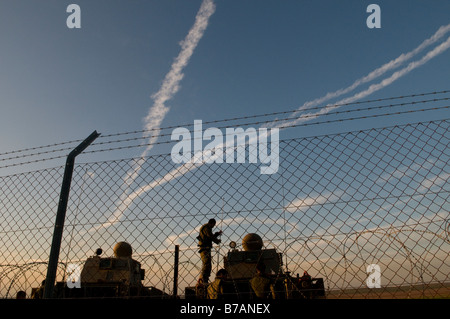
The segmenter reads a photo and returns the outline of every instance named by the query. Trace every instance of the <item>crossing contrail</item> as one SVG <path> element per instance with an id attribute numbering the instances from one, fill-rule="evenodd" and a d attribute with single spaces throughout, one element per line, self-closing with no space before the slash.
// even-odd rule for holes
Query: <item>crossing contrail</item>
<path id="1" fill-rule="evenodd" d="M 361 85 L 372 81 L 388 72 L 397 68 L 408 61 L 428 47 L 438 41 L 450 31 L 450 24 L 448 25 L 442 26 L 429 38 L 425 40 L 417 47 L 413 50 L 409 52 L 401 54 L 401 55 L 369 73 L 365 76 L 357 80 L 351 85 L 333 92 L 328 93 L 322 97 L 306 102 L 297 110 L 300 111 L 319 105 L 334 98 L 337 98 L 354 90 Z M 290 117 L 296 117 L 298 113 L 296 112 Z"/>
<path id="2" fill-rule="evenodd" d="M 143 119 L 145 132 L 143 137 L 147 139 L 147 146 L 134 166 L 126 175 L 124 179 L 124 192 L 120 198 L 120 205 L 108 220 L 108 222 L 118 221 L 123 213 L 136 197 L 138 197 L 142 190 L 135 191 L 130 193 L 130 187 L 140 172 L 146 157 L 158 138 L 161 125 L 170 108 L 165 103 L 173 98 L 180 88 L 180 83 L 184 76 L 183 70 L 188 65 L 189 61 L 192 56 L 208 25 L 210 18 L 215 11 L 215 5 L 213 0 L 203 0 L 195 19 L 194 25 L 192 26 L 184 40 L 180 43 L 181 51 L 172 64 L 170 70 L 166 75 L 159 90 L 151 96 L 153 101 L 153 105 L 149 110 L 145 118 Z M 102 228 L 102 225 L 96 228 Z"/>
<path id="3" fill-rule="evenodd" d="M 350 97 L 341 100 L 332 105 L 329 105 L 314 113 L 303 114 L 303 117 L 301 116 L 293 120 L 275 126 L 281 128 L 298 124 L 298 123 L 311 120 L 327 113 L 344 105 L 364 98 L 390 85 L 402 77 L 406 75 L 415 69 L 423 65 L 432 59 L 450 48 L 450 36 L 447 40 L 425 54 L 421 59 L 411 62 L 404 68 L 392 74 L 391 76 L 384 79 L 378 83 L 370 85 L 368 89 L 359 92 Z"/>
<path id="4" fill-rule="evenodd" d="M 180 83 L 184 76 L 183 69 L 188 65 L 189 61 L 193 54 L 196 47 L 203 36 L 208 24 L 210 18 L 215 11 L 215 3 L 211 0 L 204 0 L 196 16 L 195 22 L 185 39 L 180 43 L 181 47 L 181 51 L 174 61 L 169 72 L 166 75 L 159 90 L 151 96 L 154 102 L 153 106 L 149 109 L 148 113 L 144 119 L 144 131 L 148 132 L 142 136 L 147 139 L 147 146 L 136 165 L 127 175 L 125 179 L 125 185 L 130 186 L 140 172 L 144 159 L 152 148 L 158 137 L 161 125 L 170 108 L 165 103 L 173 98 L 180 88 Z"/>

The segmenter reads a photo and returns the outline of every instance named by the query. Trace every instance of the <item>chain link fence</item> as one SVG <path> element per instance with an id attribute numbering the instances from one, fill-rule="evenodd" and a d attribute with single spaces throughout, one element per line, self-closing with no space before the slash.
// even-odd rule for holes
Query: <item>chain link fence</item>
<path id="1" fill-rule="evenodd" d="M 200 227 L 213 217 L 217 220 L 216 230 L 223 230 L 221 243 L 212 249 L 213 273 L 224 266 L 224 259 L 231 249 L 228 245 L 232 240 L 237 243 L 236 249 L 242 250 L 242 239 L 246 234 L 256 233 L 263 239 L 263 249 L 274 249 L 281 254 L 281 270 L 295 276 L 306 271 L 315 278 L 323 278 L 327 298 L 441 298 L 450 296 L 449 179 L 449 120 L 444 120 L 280 141 L 280 166 L 277 174 L 261 175 L 259 165 L 248 163 L 209 163 L 188 168 L 173 163 L 170 154 L 143 158 L 76 164 L 73 177 L 60 254 L 56 281 L 65 282 L 71 275 L 67 270 L 73 263 L 82 269 L 88 258 L 94 256 L 97 248 L 103 249 L 102 258 L 113 257 L 115 243 L 126 242 L 132 246 L 132 257 L 145 271 L 143 284 L 166 296 L 176 294 L 184 298 L 186 288 L 196 286 L 201 264 L 196 239 Z M 43 170 L 0 177 L 0 211 L 0 297 L 13 299 L 21 289 L 29 297 L 45 278 L 64 167 Z M 370 265 L 379 267 L 379 288 L 370 285 Z M 174 292 L 174 256 L 176 245 L 179 249 L 177 291 Z M 139 173 L 134 179 L 127 179 L 134 171 Z"/>

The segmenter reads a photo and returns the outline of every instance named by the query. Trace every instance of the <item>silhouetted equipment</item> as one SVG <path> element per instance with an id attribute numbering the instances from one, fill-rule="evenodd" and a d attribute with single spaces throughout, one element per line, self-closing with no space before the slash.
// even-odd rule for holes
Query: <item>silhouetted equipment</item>
<path id="1" fill-rule="evenodd" d="M 224 288 L 227 297 L 231 299 L 251 299 L 256 297 L 250 285 L 250 281 L 256 274 L 256 266 L 261 263 L 265 265 L 266 277 L 270 278 L 276 293 L 276 299 L 302 299 L 325 298 L 325 292 L 323 278 L 313 278 L 305 271 L 302 277 L 297 274 L 296 278 L 292 277 L 289 272 L 283 272 L 282 253 L 278 253 L 275 249 L 264 249 L 264 244 L 262 238 L 257 234 L 252 233 L 245 235 L 242 241 L 242 246 L 243 250 L 236 249 L 236 244 L 233 240 L 230 244 L 231 249 L 224 258 L 224 268 L 228 273 L 228 278 L 224 283 Z M 194 287 L 186 287 L 185 292 L 186 298 L 196 298 Z"/>
<path id="2" fill-rule="evenodd" d="M 114 247 L 113 249 L 114 255 L 117 258 L 131 258 L 132 254 L 132 249 L 131 245 L 125 242 L 118 242 Z"/>
<path id="3" fill-rule="evenodd" d="M 67 156 L 60 196 L 56 217 L 51 247 L 47 270 L 46 281 L 43 296 L 45 298 L 52 298 L 55 293 L 53 289 L 56 278 L 57 269 L 61 243 L 65 220 L 65 217 L 68 203 L 72 177 L 75 163 L 75 158 L 87 148 L 100 134 L 96 130 L 74 149 Z"/>
<path id="4" fill-rule="evenodd" d="M 279 275 L 282 271 L 282 254 L 276 252 L 276 249 L 263 249 L 263 241 L 261 237 L 253 232 L 243 237 L 242 243 L 243 251 L 241 251 L 234 249 L 229 252 L 225 258 L 224 263 L 224 268 L 228 271 L 230 278 L 237 279 L 241 279 L 252 278 L 256 272 L 256 265 L 260 262 L 264 263 L 269 274 Z"/>
<path id="5" fill-rule="evenodd" d="M 263 242 L 261 237 L 258 235 L 254 233 L 250 233 L 245 236 L 242 241 L 242 246 L 245 252 L 246 251 L 257 251 L 261 250 L 263 246 Z"/>
<path id="6" fill-rule="evenodd" d="M 132 246 L 126 242 L 118 242 L 113 249 L 114 257 L 99 257 L 102 253 L 102 249 L 97 249 L 94 256 L 88 258 L 85 262 L 79 278 L 81 288 L 72 288 L 68 287 L 67 282 L 57 282 L 54 291 L 54 298 L 100 298 L 111 297 L 115 298 L 119 297 L 162 298 L 168 298 L 169 296 L 160 290 L 153 287 L 145 287 L 142 282 L 145 277 L 145 270 L 141 268 L 141 264 L 132 257 Z"/>

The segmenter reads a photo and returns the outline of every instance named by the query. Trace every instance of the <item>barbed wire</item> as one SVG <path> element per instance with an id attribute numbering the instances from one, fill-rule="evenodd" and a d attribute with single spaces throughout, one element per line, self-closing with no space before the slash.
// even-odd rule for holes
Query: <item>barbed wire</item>
<path id="1" fill-rule="evenodd" d="M 255 115 L 244 116 L 218 120 L 205 121 L 203 124 L 215 124 L 219 123 L 235 121 L 240 120 L 246 120 L 254 118 L 263 117 L 283 115 L 290 114 L 294 114 L 300 112 L 315 110 L 319 110 L 328 107 L 332 107 L 332 108 L 370 103 L 386 101 L 400 99 L 410 98 L 423 96 L 445 94 L 450 92 L 450 90 L 442 90 L 444 91 L 439 91 L 407 95 L 375 99 L 361 101 L 357 101 L 349 103 L 335 104 L 330 104 L 314 107 L 307 108 L 299 110 L 299 109 L 266 113 Z M 114 133 L 102 136 L 103 138 L 117 136 L 133 134 L 140 134 L 155 131 L 161 131 L 170 129 L 174 129 L 180 127 L 189 127 L 193 126 L 193 123 L 187 123 L 174 126 L 168 126 L 156 129 L 151 129 L 132 131 L 126 132 Z M 247 124 L 241 124 L 245 126 Z"/>
<path id="2" fill-rule="evenodd" d="M 319 115 L 322 116 L 330 116 L 335 115 L 346 114 L 356 112 L 368 111 L 381 110 L 387 108 L 391 108 L 395 107 L 412 105 L 426 103 L 450 100 L 450 98 L 441 98 L 443 99 L 438 99 L 418 101 L 386 105 L 362 108 L 351 110 L 330 112 Z M 262 121 L 243 123 L 239 124 L 245 126 L 252 126 L 268 124 L 273 124 L 286 121 L 305 120 L 318 117 L 318 114 L 308 114 L 297 117 L 276 119 Z M 146 136 L 103 142 L 98 142 L 93 144 L 93 146 L 115 143 L 128 142 L 138 140 L 154 138 L 159 137 L 167 137 L 173 135 L 170 133 Z M 282 128 L 291 128 L 301 126 L 303 126 L 299 124 L 292 124 Z M 222 129 L 227 128 L 226 126 L 221 126 L 217 129 Z M 193 130 L 192 133 L 197 133 L 202 131 Z M 192 126 L 195 124 L 191 123 L 187 126 Z M 147 146 L 154 144 L 143 144 Z M 394 113 L 386 115 L 396 115 Z M 181 127 L 182 126 L 177 126 L 173 128 Z M 441 106 L 445 108 L 449 106 Z M 202 125 L 206 123 L 202 123 Z"/>
<path id="3" fill-rule="evenodd" d="M 320 106 L 307 108 L 301 110 L 297 109 L 294 110 L 282 111 L 253 115 L 224 119 L 208 121 L 203 122 L 203 124 L 214 124 L 255 118 L 290 114 L 294 114 L 300 112 L 322 109 L 326 107 L 333 107 L 331 108 L 378 102 L 400 99 L 412 98 L 433 95 L 445 94 L 450 92 L 450 90 L 444 90 L 440 91 L 437 91 L 390 97 L 375 99 L 338 104 L 328 104 L 324 106 Z M 186 123 L 181 125 L 161 127 L 157 129 L 143 130 L 139 130 L 101 135 L 99 138 L 102 139 L 110 137 L 146 133 L 154 131 L 161 131 L 178 128 L 179 127 L 188 127 L 193 126 L 193 123 Z M 55 147 L 68 144 L 80 143 L 83 139 L 78 139 L 74 140 L 40 146 L 0 153 L 0 156 L 2 156 L 37 150 L 39 149 Z M 450 98 L 444 98 L 440 99 L 436 99 L 423 101 L 419 101 L 399 104 L 397 105 L 412 105 L 426 102 L 447 100 Z M 65 148 L 32 154 L 25 156 L 31 156 L 44 154 L 61 151 L 67 151 L 73 149 L 68 147 L 69 148 Z M 0 160 L 9 160 L 21 157 L 11 157 L 9 158 Z M 128 141 L 128 139 L 118 140 L 121 141 Z M 140 138 L 148 138 L 153 136 L 148 136 Z M 268 123 L 272 121 L 260 122 L 263 123 Z M 298 117 L 293 117 L 292 119 L 300 118 Z M 241 125 L 250 125 L 245 123 Z"/>
<path id="4" fill-rule="evenodd" d="M 441 110 L 450 108 L 450 105 L 445 105 L 447 106 L 435 107 L 426 109 L 414 110 L 403 111 L 388 113 L 372 115 L 368 115 L 357 117 L 347 118 L 343 119 L 327 120 L 312 123 L 290 124 L 282 127 L 283 129 L 290 128 L 304 127 L 311 126 L 352 121 L 382 117 L 386 117 L 390 116 L 408 114 L 422 112 Z M 136 148 L 140 147 L 158 145 L 175 143 L 178 141 L 171 140 L 163 141 L 151 143 L 146 143 L 135 145 L 122 146 L 118 147 L 86 151 L 84 154 L 96 153 L 101 152 L 105 152 L 124 149 Z M 248 125 L 257 125 L 271 123 L 274 121 L 266 121 L 262 122 L 251 123 Z M 223 137 L 232 136 L 236 133 L 228 133 L 222 134 Z M 195 138 L 191 137 L 191 141 L 197 140 L 201 138 Z M 274 120 L 277 121 L 285 121 L 285 119 L 280 120 Z M 327 114 L 323 114 L 325 115 L 320 116 L 327 116 Z M 142 139 L 141 137 L 136 139 Z M 318 117 L 316 116 L 310 116 L 313 117 Z"/>
<path id="5" fill-rule="evenodd" d="M 357 112 L 379 110 L 389 108 L 427 103 L 450 100 L 450 96 L 445 98 L 416 101 L 394 104 L 385 105 L 363 108 L 352 110 L 329 112 L 320 116 L 329 116 Z M 102 142 L 93 143 L 93 146 L 112 144 L 141 140 L 146 140 L 152 138 L 172 136 L 170 132 L 165 134 L 161 134 L 149 136 L 145 136 Z M 242 123 L 243 126 L 267 124 L 271 124 L 286 121 L 293 121 L 301 119 L 304 120 L 317 117 L 315 114 L 308 114 L 297 117 L 254 122 L 246 123 Z M 54 149 L 52 150 L 4 158 L 0 158 L 0 162 L 5 161 L 18 159 L 65 151 L 71 151 L 73 147 L 68 147 L 66 148 Z M 102 138 L 120 135 L 126 135 L 130 133 L 116 133 L 118 134 L 113 134 L 102 136 Z M 229 121 L 227 120 L 222 120 L 218 121 L 204 122 L 207 123 L 220 122 Z M 21 152 L 19 151 L 0 154 L 0 156 L 3 155 Z M 143 144 L 143 146 L 156 145 L 156 142 L 151 144 Z M 298 127 L 295 125 L 291 125 L 287 127 Z M 66 144 L 72 143 L 77 141 L 63 143 Z M 180 126 L 173 126 L 172 128 L 182 127 Z M 227 128 L 225 127 L 217 127 L 220 129 Z M 194 126 L 191 122 L 188 126 Z M 249 118 L 253 118 L 258 116 L 246 117 Z M 166 128 L 160 129 L 165 131 Z M 44 146 L 43 148 L 50 147 L 48 146 Z M 198 132 L 194 130 L 193 133 Z M 54 157 L 49 159 L 55 159 Z"/>
<path id="6" fill-rule="evenodd" d="M 416 113 L 441 110 L 450 108 L 450 105 L 429 108 L 416 110 L 399 111 L 388 113 L 367 115 L 355 117 L 331 120 L 327 120 L 310 123 L 290 124 L 280 126 L 281 129 L 303 127 L 318 125 L 336 123 L 366 119 Z M 146 147 L 150 146 L 168 144 L 178 142 L 173 140 L 167 140 L 158 142 L 130 145 L 85 151 L 83 154 L 88 154 L 135 148 Z M 329 116 L 340 114 L 346 114 L 354 112 L 368 111 L 393 107 L 410 105 L 427 102 L 433 102 L 436 100 L 429 100 L 427 101 L 423 101 L 373 107 L 361 109 L 343 111 L 339 111 L 321 114 L 320 117 Z M 62 155 L 39 159 L 16 163 L 0 166 L 0 169 L 53 160 L 64 158 L 67 156 L 66 154 Z M 293 118 L 288 118 L 242 124 L 240 124 L 246 126 L 253 125 L 260 125 L 288 121 L 294 121 L 297 119 L 305 119 L 318 117 L 317 115 L 308 115 L 303 117 Z M 114 144 L 139 140 L 148 139 L 154 137 L 164 137 L 171 136 L 171 134 L 164 134 L 148 137 L 138 137 L 120 140 L 95 143 L 91 146 Z M 12 157 L 13 158 L 0 159 L 0 162 L 15 159 L 23 158 L 72 150 L 72 148 L 61 149 L 48 151 Z M 236 133 L 226 133 L 222 136 L 233 135 Z M 449 100 L 450 98 L 445 98 L 444 99 L 440 99 L 437 101 Z M 202 139 L 200 138 L 191 138 L 191 140 Z"/>

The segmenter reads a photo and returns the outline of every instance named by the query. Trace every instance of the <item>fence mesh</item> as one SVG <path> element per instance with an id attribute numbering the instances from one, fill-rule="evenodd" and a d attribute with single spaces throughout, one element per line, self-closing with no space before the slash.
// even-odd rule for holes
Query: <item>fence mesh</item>
<path id="1" fill-rule="evenodd" d="M 224 259 L 230 251 L 229 242 L 236 241 L 238 250 L 242 250 L 242 240 L 246 234 L 255 233 L 263 239 L 263 248 L 281 253 L 281 271 L 295 276 L 306 271 L 315 278 L 323 278 L 327 298 L 401 298 L 446 297 L 450 296 L 449 219 L 449 120 L 444 120 L 360 131 L 279 141 L 280 168 L 276 174 L 268 175 L 260 174 L 260 164 L 242 163 L 207 163 L 189 167 L 173 163 L 170 154 L 132 159 L 76 164 L 73 177 L 56 280 L 64 282 L 69 276 L 68 265 L 75 264 L 83 268 L 88 257 L 94 256 L 96 248 L 103 248 L 102 257 L 112 257 L 115 244 L 123 241 L 132 245 L 132 257 L 145 269 L 144 286 L 173 295 L 175 245 L 179 247 L 178 295 L 184 297 L 186 287 L 195 287 L 202 263 L 198 252 L 197 239 L 199 228 L 211 218 L 217 219 L 216 229 L 223 231 L 221 243 L 214 246 L 212 253 L 213 273 L 224 266 Z M 49 169 L 1 177 L 0 211 L 0 297 L 13 298 L 20 289 L 29 295 L 45 278 L 64 167 Z M 380 288 L 370 288 L 370 265 L 378 265 L 380 272 Z M 137 177 L 126 183 L 129 172 L 138 172 Z"/>

